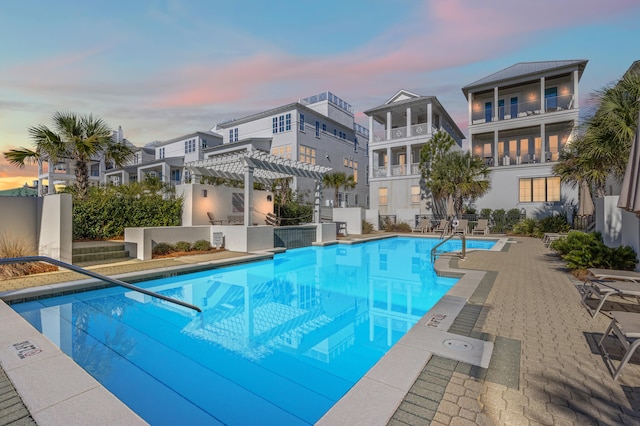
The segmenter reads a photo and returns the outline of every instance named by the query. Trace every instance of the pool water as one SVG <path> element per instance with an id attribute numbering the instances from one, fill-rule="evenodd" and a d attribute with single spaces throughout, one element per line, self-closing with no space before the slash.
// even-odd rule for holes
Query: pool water
<path id="1" fill-rule="evenodd" d="M 314 424 L 456 283 L 457 279 L 437 277 L 430 263 L 430 249 L 440 240 L 419 238 L 395 238 L 353 245 L 338 245 L 290 250 L 269 260 L 137 283 L 141 287 L 200 306 L 202 313 L 132 291 L 116 287 L 12 305 L 14 309 L 150 424 Z M 451 240 L 449 250 L 461 248 Z M 494 243 L 485 242 L 483 249 Z"/>

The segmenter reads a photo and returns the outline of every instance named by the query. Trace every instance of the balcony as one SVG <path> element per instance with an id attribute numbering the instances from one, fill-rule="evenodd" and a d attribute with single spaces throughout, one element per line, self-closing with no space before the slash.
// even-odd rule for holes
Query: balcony
<path id="1" fill-rule="evenodd" d="M 526 102 L 520 102 L 505 106 L 498 106 L 497 117 L 495 116 L 492 108 L 486 108 L 483 110 L 477 110 L 472 112 L 472 125 L 484 124 L 484 123 L 508 120 L 561 111 L 569 110 L 574 108 L 574 94 L 565 95 L 546 98 L 542 104 L 537 100 Z M 476 101 L 482 104 L 486 101 L 478 98 Z"/>
<path id="2" fill-rule="evenodd" d="M 390 138 L 387 138 L 387 130 L 383 129 L 377 130 L 373 132 L 373 141 L 378 142 L 390 140 L 397 140 L 409 137 L 417 137 L 426 136 L 435 133 L 438 129 L 434 126 L 429 127 L 427 123 L 413 124 L 408 128 L 406 126 L 392 128 Z M 410 130 L 410 136 L 408 136 L 408 129 Z"/>
<path id="3" fill-rule="evenodd" d="M 476 155 L 475 158 L 481 158 L 486 166 L 491 167 L 513 166 L 537 164 L 542 163 L 542 154 L 538 153 L 534 153 L 530 154 L 504 155 L 498 157 L 498 164 L 496 165 L 493 156 L 484 156 L 484 157 Z M 544 155 L 544 160 L 546 163 L 557 162 L 560 154 L 557 152 L 548 151 L 543 153 Z"/>
<path id="4" fill-rule="evenodd" d="M 379 166 L 373 168 L 373 178 L 384 178 L 388 177 L 409 176 L 419 176 L 420 174 L 419 163 L 415 163 L 410 165 L 403 164 L 393 165 L 390 166 L 390 176 L 387 172 L 386 166 Z"/>

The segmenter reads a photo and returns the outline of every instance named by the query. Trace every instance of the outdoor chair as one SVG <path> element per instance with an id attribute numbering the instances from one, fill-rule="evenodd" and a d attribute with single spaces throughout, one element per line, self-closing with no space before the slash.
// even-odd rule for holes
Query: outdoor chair
<path id="1" fill-rule="evenodd" d="M 211 212 L 207 212 L 207 215 L 209 219 L 210 224 L 215 225 L 222 225 L 222 220 L 215 219 L 214 215 Z"/>
<path id="2" fill-rule="evenodd" d="M 446 219 L 442 219 L 439 224 L 435 227 L 433 229 L 434 232 L 439 233 L 444 233 L 444 234 L 448 233 L 449 227 L 449 221 Z"/>
<path id="3" fill-rule="evenodd" d="M 630 312 L 623 312 L 617 311 L 612 313 L 613 318 L 610 324 L 599 341 L 598 346 L 604 358 L 608 368 L 613 376 L 613 381 L 617 380 L 626 364 L 627 364 L 636 350 L 640 345 L 640 313 Z M 625 352 L 617 368 L 614 367 L 611 357 L 604 347 L 604 340 L 609 336 L 612 331 L 614 335 L 623 347 Z"/>
<path id="4" fill-rule="evenodd" d="M 466 219 L 461 219 L 459 220 L 458 221 L 458 225 L 459 226 L 455 227 L 452 226 L 452 233 L 455 234 L 461 234 L 466 235 L 468 231 L 468 220 Z"/>
<path id="5" fill-rule="evenodd" d="M 583 295 L 581 300 L 581 304 L 586 307 L 592 317 L 595 317 L 609 297 L 614 295 L 622 297 L 629 296 L 634 296 L 639 303 L 640 301 L 640 283 L 629 281 L 613 281 L 587 280 L 583 286 Z M 596 308 L 591 308 L 587 302 L 592 299 L 592 295 L 598 302 Z"/>
<path id="6" fill-rule="evenodd" d="M 278 218 L 275 214 L 271 213 L 267 213 L 265 220 L 265 223 L 268 225 L 275 226 L 279 226 L 280 224 L 280 218 Z"/>
<path id="7" fill-rule="evenodd" d="M 480 234 L 487 235 L 489 232 L 489 223 L 488 219 L 479 219 L 477 225 L 473 228 L 472 233 L 472 235 L 478 233 L 476 234 Z"/>
<path id="8" fill-rule="evenodd" d="M 566 237 L 568 235 L 565 233 L 545 233 L 542 239 L 543 243 L 544 243 L 545 247 L 549 248 L 552 242 L 559 239 L 563 237 Z"/>
<path id="9" fill-rule="evenodd" d="M 424 233 L 429 231 L 430 225 L 430 221 L 426 219 L 422 218 L 419 221 L 418 225 L 414 228 L 412 229 L 412 233 L 415 232 L 419 232 Z"/>

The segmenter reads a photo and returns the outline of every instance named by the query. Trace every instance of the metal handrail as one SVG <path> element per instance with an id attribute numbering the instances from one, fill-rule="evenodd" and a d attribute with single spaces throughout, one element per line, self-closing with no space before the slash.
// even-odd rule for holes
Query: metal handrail
<path id="1" fill-rule="evenodd" d="M 59 266 L 81 274 L 85 275 L 138 292 L 195 310 L 198 312 L 203 312 L 200 308 L 194 305 L 175 299 L 150 291 L 122 281 L 99 274 L 59 260 L 44 256 L 25 256 L 27 257 L 11 258 L 0 258 L 0 265 L 20 263 L 39 262 L 44 262 Z"/>
<path id="2" fill-rule="evenodd" d="M 440 242 L 435 246 L 431 249 L 431 259 L 432 265 L 435 261 L 437 252 L 436 252 L 438 247 L 439 247 L 456 236 L 461 238 L 462 244 L 462 254 L 461 258 L 464 259 L 466 256 L 466 236 L 463 234 L 459 233 L 455 233 Z"/>

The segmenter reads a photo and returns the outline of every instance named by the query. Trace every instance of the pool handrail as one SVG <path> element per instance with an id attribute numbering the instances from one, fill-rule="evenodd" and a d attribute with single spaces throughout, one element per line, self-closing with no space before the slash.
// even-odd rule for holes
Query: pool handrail
<path id="1" fill-rule="evenodd" d="M 39 262 L 45 262 L 94 278 L 107 282 L 111 284 L 121 286 L 131 290 L 151 296 L 201 312 L 203 311 L 197 306 L 175 299 L 154 292 L 125 282 L 117 279 L 108 277 L 62 261 L 45 256 L 24 256 L 26 257 L 8 258 L 0 258 L 0 265 L 20 263 Z"/>
<path id="2" fill-rule="evenodd" d="M 432 264 L 434 263 L 437 255 L 437 248 L 439 247 L 456 236 L 461 238 L 462 244 L 462 248 L 461 257 L 463 260 L 466 256 L 466 235 L 458 233 L 454 233 L 438 243 L 438 244 L 431 249 L 431 260 Z"/>

